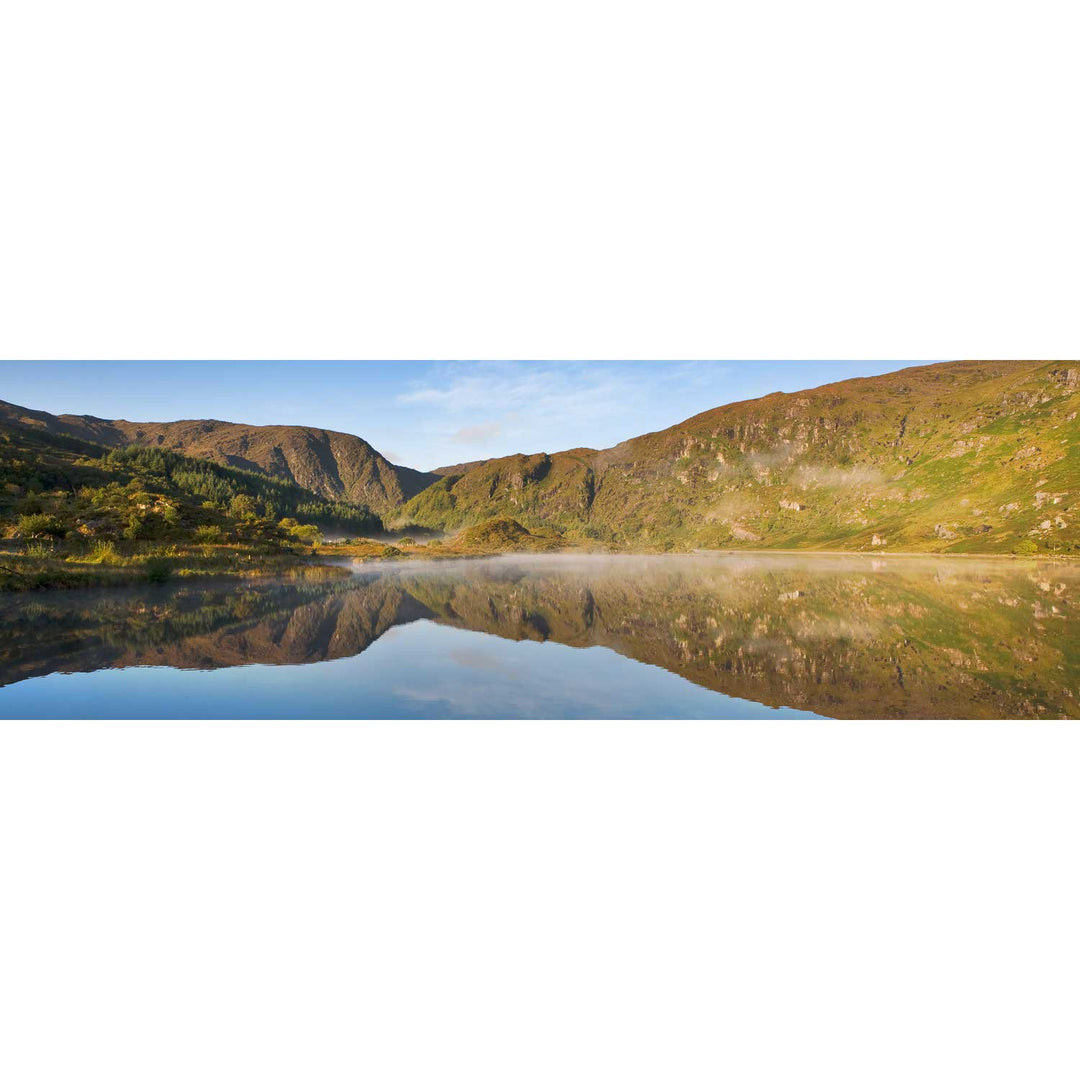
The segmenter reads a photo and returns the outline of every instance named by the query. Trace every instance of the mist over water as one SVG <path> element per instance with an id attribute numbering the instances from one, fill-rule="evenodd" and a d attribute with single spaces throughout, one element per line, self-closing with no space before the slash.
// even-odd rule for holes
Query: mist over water
<path id="1" fill-rule="evenodd" d="M 1075 599 L 1080 569 L 1064 562 L 919 556 L 711 553 L 694 556 L 542 555 L 345 564 L 353 573 L 320 581 L 256 581 L 10 597 L 0 601 L 0 716 L 401 717 L 956 717 L 1077 717 L 1080 664 Z"/>

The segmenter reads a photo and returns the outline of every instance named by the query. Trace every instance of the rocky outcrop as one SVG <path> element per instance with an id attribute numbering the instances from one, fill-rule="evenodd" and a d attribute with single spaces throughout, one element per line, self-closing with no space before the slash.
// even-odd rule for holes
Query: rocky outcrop
<path id="1" fill-rule="evenodd" d="M 741 541 L 751 541 L 756 542 L 761 540 L 761 536 L 742 525 L 734 523 L 731 527 L 731 534 L 734 539 Z"/>

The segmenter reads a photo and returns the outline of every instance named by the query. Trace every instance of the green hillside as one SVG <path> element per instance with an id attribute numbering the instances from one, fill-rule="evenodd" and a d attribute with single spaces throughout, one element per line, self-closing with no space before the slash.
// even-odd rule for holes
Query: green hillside
<path id="1" fill-rule="evenodd" d="M 322 527 L 361 532 L 381 529 L 381 521 L 365 507 L 325 500 L 294 484 L 162 450 L 136 447 L 110 448 L 22 426 L 0 423 L 0 538 L 11 551 L 0 569 L 0 585 L 7 588 L 111 582 L 144 575 L 160 579 L 172 573 L 227 573 L 273 565 L 277 570 L 318 538 Z"/>
<path id="2" fill-rule="evenodd" d="M 723 406 L 666 429 L 599 451 L 588 449 L 495 459 L 442 478 L 404 505 L 401 521 L 451 531 L 498 516 L 510 516 L 529 528 L 550 527 L 568 540 L 596 540 L 629 549 L 764 548 L 1023 553 L 1080 551 L 1077 505 L 1080 493 L 1080 363 L 1026 361 L 960 362 L 926 366 Z"/>

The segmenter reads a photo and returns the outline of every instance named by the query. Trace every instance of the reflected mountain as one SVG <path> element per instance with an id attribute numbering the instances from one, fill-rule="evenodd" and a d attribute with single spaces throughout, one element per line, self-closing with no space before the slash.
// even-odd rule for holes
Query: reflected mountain
<path id="1" fill-rule="evenodd" d="M 909 557 L 767 555 L 718 557 L 530 557 L 356 568 L 354 576 L 318 582 L 254 582 L 13 597 L 0 601 L 0 686 L 51 673 L 148 666 L 209 669 L 247 665 L 303 665 L 357 655 L 395 626 L 422 620 L 514 640 L 552 641 L 576 648 L 603 647 L 732 697 L 840 717 L 1080 717 L 1080 635 L 1072 599 L 1080 585 L 1080 567 L 1065 563 Z M 482 681 L 482 669 L 462 676 Z"/>

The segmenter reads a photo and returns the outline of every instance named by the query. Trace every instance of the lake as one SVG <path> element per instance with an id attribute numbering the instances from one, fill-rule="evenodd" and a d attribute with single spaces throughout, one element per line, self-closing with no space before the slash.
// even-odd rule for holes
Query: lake
<path id="1" fill-rule="evenodd" d="M 0 718 L 814 718 L 1077 718 L 1080 714 L 1080 630 L 1074 599 L 1080 586 L 1080 566 L 1063 562 L 948 557 L 772 554 L 537 556 L 352 565 L 320 579 L 225 582 L 6 596 L 0 600 Z"/>

